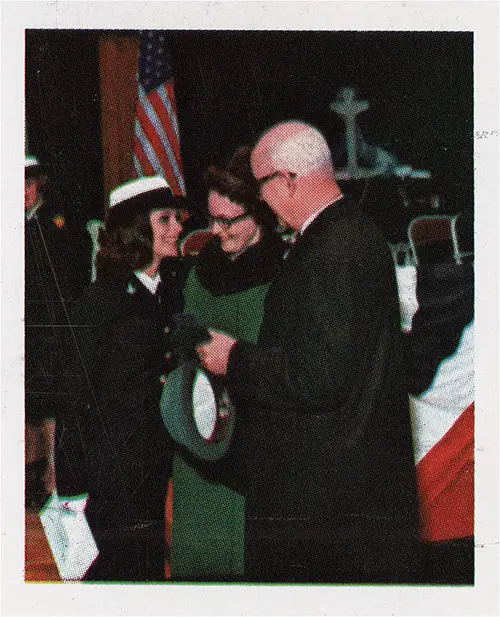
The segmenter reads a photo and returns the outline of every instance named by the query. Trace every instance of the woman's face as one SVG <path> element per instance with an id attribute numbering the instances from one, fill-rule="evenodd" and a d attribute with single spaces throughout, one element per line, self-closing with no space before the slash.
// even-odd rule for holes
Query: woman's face
<path id="1" fill-rule="evenodd" d="M 246 213 L 245 209 L 242 205 L 232 201 L 227 196 L 223 196 L 214 191 L 210 191 L 208 197 L 208 201 L 210 225 L 211 232 L 220 238 L 222 250 L 229 254 L 235 254 L 240 253 L 247 249 L 251 244 L 255 243 L 259 229 L 260 229 L 252 216 Z"/>
<path id="2" fill-rule="evenodd" d="M 178 248 L 177 244 L 179 236 L 182 231 L 182 221 L 184 217 L 181 210 L 168 208 L 163 210 L 153 210 L 150 214 L 150 219 L 153 235 L 153 253 L 155 261 L 161 261 L 161 259 L 178 255 Z"/>

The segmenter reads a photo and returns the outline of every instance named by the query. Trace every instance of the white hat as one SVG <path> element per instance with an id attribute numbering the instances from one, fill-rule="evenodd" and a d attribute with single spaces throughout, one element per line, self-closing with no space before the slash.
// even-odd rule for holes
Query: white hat
<path id="1" fill-rule="evenodd" d="M 40 164 L 38 160 L 35 156 L 27 156 L 25 157 L 25 161 L 24 165 L 26 169 L 27 168 L 34 166 L 38 166 Z"/>
<path id="2" fill-rule="evenodd" d="M 148 198 L 156 195 L 165 197 L 167 191 L 172 198 L 172 192 L 166 180 L 161 176 L 152 176 L 148 177 L 142 177 L 132 180 L 121 185 L 111 191 L 109 197 L 109 207 L 112 208 L 117 206 L 117 205 L 135 201 L 139 196 Z"/>
<path id="3" fill-rule="evenodd" d="M 25 173 L 25 180 L 33 178 L 38 178 L 42 180 L 47 180 L 46 172 L 44 167 L 35 156 L 30 155 L 25 157 L 25 161 L 24 165 Z"/>

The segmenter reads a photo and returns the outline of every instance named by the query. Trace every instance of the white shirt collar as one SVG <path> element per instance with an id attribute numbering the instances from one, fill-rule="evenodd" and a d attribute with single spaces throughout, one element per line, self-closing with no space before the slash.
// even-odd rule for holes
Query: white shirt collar
<path id="1" fill-rule="evenodd" d="M 153 278 L 150 277 L 142 271 L 135 271 L 134 274 L 152 294 L 156 293 L 158 286 L 161 280 L 160 274 L 157 272 Z"/>
<path id="2" fill-rule="evenodd" d="M 302 235 L 307 228 L 325 209 L 330 206 L 337 201 L 338 201 L 343 198 L 343 195 L 341 195 L 333 201 L 328 204 L 327 204 L 312 214 L 303 224 L 300 229 L 299 234 Z"/>

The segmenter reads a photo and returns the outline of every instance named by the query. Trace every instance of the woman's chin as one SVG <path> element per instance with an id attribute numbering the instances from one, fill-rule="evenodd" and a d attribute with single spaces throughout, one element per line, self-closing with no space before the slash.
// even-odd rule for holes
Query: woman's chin
<path id="1" fill-rule="evenodd" d="M 234 254 L 232 253 L 238 252 L 237 249 L 232 242 L 221 242 L 221 247 L 223 251 L 229 255 Z"/>

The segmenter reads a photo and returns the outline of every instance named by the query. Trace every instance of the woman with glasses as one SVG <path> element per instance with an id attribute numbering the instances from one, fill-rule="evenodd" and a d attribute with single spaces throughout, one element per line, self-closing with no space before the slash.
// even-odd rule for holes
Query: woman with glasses
<path id="1" fill-rule="evenodd" d="M 86 580 L 113 581 L 165 581 L 165 500 L 172 459 L 172 444 L 163 427 L 159 411 L 162 375 L 168 371 L 164 330 L 173 314 L 182 310 L 182 295 L 171 281 L 181 278 L 169 265 L 177 253 L 177 244 L 185 214 L 185 200 L 174 196 L 162 176 L 141 178 L 122 185 L 111 192 L 109 207 L 96 261 L 97 279 L 86 290 L 71 311 L 66 344 L 68 362 L 60 390 L 68 394 L 61 402 L 57 419 L 56 456 L 56 475 L 59 500 L 70 509 L 82 508 L 87 494 L 86 515 L 100 553 L 85 575 Z"/>
<path id="2" fill-rule="evenodd" d="M 201 325 L 225 331 L 251 342 L 256 342 L 262 320 L 264 300 L 270 283 L 281 268 L 286 245 L 274 231 L 277 222 L 273 214 L 259 198 L 259 188 L 251 174 L 249 147 L 240 147 L 225 165 L 209 168 L 206 173 L 208 217 L 213 240 L 206 245 L 188 276 L 184 292 L 186 301 L 184 312 L 193 314 Z M 229 452 L 217 463 L 200 462 L 188 455 L 175 455 L 173 467 L 174 503 L 171 567 L 174 580 L 234 581 L 243 579 L 244 531 L 244 470 L 241 466 L 243 442 L 240 438 L 245 413 L 236 403 L 236 424 Z"/>

